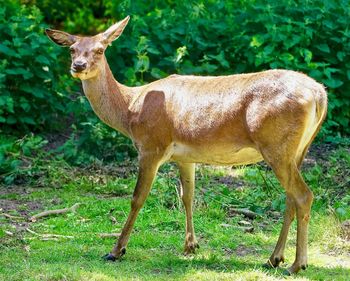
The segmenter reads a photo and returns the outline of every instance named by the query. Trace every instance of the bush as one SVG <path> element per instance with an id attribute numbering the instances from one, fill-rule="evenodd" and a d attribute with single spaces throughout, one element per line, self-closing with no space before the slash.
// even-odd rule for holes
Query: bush
<path id="1" fill-rule="evenodd" d="M 350 34 L 348 30 L 348 12 L 350 8 L 350 2 L 346 0 L 310 0 L 307 5 L 299 1 L 285 0 L 274 2 L 264 0 L 250 1 L 170 1 L 113 1 L 109 0 L 102 2 L 82 1 L 78 4 L 63 5 L 68 0 L 54 1 L 35 1 L 45 12 L 47 21 L 73 33 L 94 34 L 105 29 L 109 24 L 131 14 L 131 21 L 123 36 L 106 52 L 112 69 L 120 81 L 128 84 L 135 85 L 161 78 L 172 73 L 214 75 L 259 71 L 272 68 L 286 68 L 304 72 L 325 85 L 329 93 L 329 105 L 328 118 L 322 132 L 329 135 L 350 134 L 350 94 L 348 90 L 350 86 Z M 60 13 L 56 6 L 65 7 L 66 15 Z"/>
<path id="2" fill-rule="evenodd" d="M 44 29 L 42 22 L 42 17 L 39 10 L 34 7 L 26 8 L 20 5 L 15 1 L 5 1 L 0 9 L 0 88 L 1 92 L 0 101 L 0 121 L 2 130 L 15 130 L 23 135 L 23 131 L 49 129 L 56 126 L 61 123 L 65 112 L 65 98 L 62 92 L 64 88 L 56 82 L 60 72 L 62 72 L 57 61 L 58 57 L 61 53 L 60 49 L 54 47 L 47 39 L 43 33 Z"/>
<path id="3" fill-rule="evenodd" d="M 0 131 L 22 136 L 31 132 L 54 133 L 65 131 L 71 132 L 73 128 L 74 133 L 60 150 L 66 159 L 72 162 L 81 164 L 97 158 L 103 158 L 107 160 L 118 160 L 134 155 L 129 142 L 118 133 L 99 122 L 93 114 L 89 104 L 78 90 L 78 81 L 68 78 L 69 60 L 62 48 L 57 48 L 44 34 L 45 25 L 42 21 L 43 17 L 36 6 L 21 6 L 18 1 L 8 1 L 0 9 L 0 87 L 2 95 L 0 97 Z M 2 168 L 13 175 L 12 168 L 16 169 L 20 162 L 17 157 L 11 154 L 6 157 L 0 155 L 0 160 L 5 161 Z M 18 142 L 10 139 L 7 146 L 16 147 Z"/>
<path id="4" fill-rule="evenodd" d="M 64 156 L 74 162 L 84 163 L 89 156 L 114 160 L 123 159 L 121 150 L 126 150 L 129 156 L 135 154 L 127 140 L 101 123 L 93 113 L 87 101 L 78 90 L 79 82 L 68 77 L 69 54 L 67 50 L 56 46 L 43 34 L 43 20 L 52 27 L 74 33 L 94 34 L 106 29 L 110 24 L 131 14 L 131 20 L 122 37 L 109 48 L 106 55 L 117 80 L 129 85 L 139 85 L 175 73 L 205 75 L 221 75 L 246 72 L 252 72 L 273 68 L 286 68 L 304 72 L 327 86 L 329 94 L 329 105 L 328 118 L 322 130 L 323 135 L 339 137 L 350 133 L 350 80 L 350 34 L 347 27 L 350 1 L 310 0 L 307 6 L 298 1 L 285 0 L 274 2 L 264 0 L 248 1 L 226 1 L 208 0 L 187 1 L 157 0 L 150 2 L 136 0 L 106 1 L 29 0 L 27 6 L 20 6 L 18 1 L 12 0 L 4 3 L 0 10 L 0 87 L 2 94 L 0 98 L 0 113 L 1 131 L 10 129 L 22 135 L 31 131 L 45 132 L 52 128 L 66 128 L 72 124 L 73 134 L 61 150 Z"/>
<path id="5" fill-rule="evenodd" d="M 38 136 L 31 135 L 27 135 L 22 138 L 17 140 L 13 138 L 9 137 L 0 136 L 0 183 L 4 182 L 6 184 L 12 184 L 15 180 L 19 181 L 24 178 L 33 175 L 37 169 L 37 167 L 35 164 L 35 158 L 40 156 L 44 153 L 42 148 L 47 144 L 47 141 Z M 48 158 L 46 153 L 44 158 Z"/>
<path id="6" fill-rule="evenodd" d="M 77 165 L 85 165 L 96 161 L 97 160 L 103 160 L 106 162 L 111 162 L 116 161 L 121 162 L 125 160 L 137 156 L 136 150 L 133 147 L 131 140 L 128 139 L 95 118 L 88 118 L 88 121 L 72 125 L 73 131 L 68 140 L 61 147 L 57 148 L 56 153 L 70 163 Z"/>

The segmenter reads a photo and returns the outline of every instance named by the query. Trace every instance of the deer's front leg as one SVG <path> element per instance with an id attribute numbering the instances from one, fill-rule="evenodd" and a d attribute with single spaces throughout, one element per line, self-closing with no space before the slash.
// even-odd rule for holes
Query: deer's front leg
<path id="1" fill-rule="evenodd" d="M 128 217 L 118 241 L 112 250 L 111 253 L 106 255 L 104 259 L 114 261 L 126 253 L 126 246 L 128 242 L 133 226 L 138 214 L 144 203 L 150 191 L 151 187 L 159 166 L 159 161 L 155 160 L 155 158 L 150 155 L 146 157 L 140 157 L 138 178 L 131 203 L 131 209 Z"/>
<path id="2" fill-rule="evenodd" d="M 193 211 L 192 209 L 194 192 L 195 182 L 195 163 L 178 163 L 182 188 L 182 192 L 181 197 L 185 208 L 186 216 L 186 230 L 184 252 L 185 254 L 189 254 L 194 253 L 196 248 L 199 248 L 197 241 L 195 237 L 193 222 Z"/>

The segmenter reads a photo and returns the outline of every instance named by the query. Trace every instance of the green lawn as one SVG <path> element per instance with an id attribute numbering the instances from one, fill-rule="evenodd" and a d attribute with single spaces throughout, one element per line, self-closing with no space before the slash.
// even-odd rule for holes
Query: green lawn
<path id="1" fill-rule="evenodd" d="M 294 223 L 290 233 L 286 254 L 286 263 L 282 268 L 267 270 L 262 267 L 274 248 L 282 222 L 282 212 L 284 208 L 284 195 L 277 181 L 268 168 L 262 164 L 232 169 L 206 166 L 198 166 L 194 217 L 195 228 L 200 248 L 194 256 L 183 256 L 185 214 L 177 195 L 176 188 L 179 182 L 177 169 L 172 163 L 162 167 L 149 197 L 138 218 L 127 249 L 127 253 L 120 262 L 111 263 L 102 261 L 101 257 L 109 251 L 115 242 L 113 238 L 100 238 L 97 234 L 120 232 L 129 210 L 131 196 L 136 179 L 135 162 L 130 162 L 123 166 L 109 166 L 95 165 L 84 169 L 70 168 L 60 162 L 46 162 L 38 176 L 33 175 L 30 181 L 0 188 L 0 207 L 3 213 L 25 217 L 47 210 L 65 208 L 81 202 L 77 212 L 39 219 L 36 223 L 0 217 L 0 280 L 281 280 L 350 280 L 350 242 L 344 238 L 341 222 L 350 218 L 350 192 L 349 188 L 350 170 L 349 148 L 326 149 L 322 147 L 314 150 L 311 156 L 306 161 L 303 169 L 306 180 L 313 190 L 315 195 L 310 228 L 309 249 L 309 268 L 295 276 L 285 277 L 283 269 L 294 261 L 296 228 Z M 253 220 L 234 214 L 229 210 L 233 207 L 248 208 L 260 215 Z M 45 241 L 26 230 L 26 227 L 40 234 L 59 234 L 74 237 Z M 255 227 L 252 233 L 245 232 L 239 225 L 244 221 Z M 111 221 L 110 216 L 116 217 L 116 222 Z"/>

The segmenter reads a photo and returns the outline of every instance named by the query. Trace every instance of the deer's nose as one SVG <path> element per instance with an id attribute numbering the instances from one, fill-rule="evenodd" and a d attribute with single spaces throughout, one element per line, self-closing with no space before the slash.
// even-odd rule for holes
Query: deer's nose
<path id="1" fill-rule="evenodd" d="M 86 69 L 87 66 L 87 62 L 81 61 L 76 61 L 74 62 L 72 67 L 75 72 L 80 72 Z"/>

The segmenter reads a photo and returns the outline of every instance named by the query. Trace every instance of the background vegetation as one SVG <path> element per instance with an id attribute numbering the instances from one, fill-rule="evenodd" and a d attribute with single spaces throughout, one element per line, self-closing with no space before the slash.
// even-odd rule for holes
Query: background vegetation
<path id="1" fill-rule="evenodd" d="M 129 85 L 146 83 L 173 73 L 207 75 L 215 75 L 259 71 L 272 68 L 286 68 L 304 72 L 325 85 L 329 94 L 329 104 L 328 117 L 321 134 L 321 140 L 339 141 L 340 137 L 349 135 L 350 105 L 350 31 L 349 26 L 350 2 L 346 0 L 327 1 L 323 0 L 299 1 L 284 0 L 276 2 L 260 0 L 252 1 L 107 1 L 70 1 L 66 0 L 50 1 L 43 0 L 27 1 L 5 1 L 0 9 L 0 74 L 0 114 L 1 132 L 22 136 L 30 132 L 41 133 L 61 133 L 63 128 L 69 128 L 65 134 L 68 138 L 66 158 L 79 162 L 75 149 L 96 157 L 103 154 L 95 150 L 99 142 L 117 149 L 126 142 L 117 133 L 112 137 L 111 131 L 99 123 L 81 93 L 79 81 L 73 80 L 68 74 L 70 61 L 67 50 L 53 45 L 44 34 L 44 27 L 62 29 L 75 34 L 95 34 L 126 15 L 131 15 L 131 20 L 123 35 L 107 52 L 109 63 L 118 80 Z M 122 155 L 109 155 L 109 160 L 121 159 Z"/>
<path id="2" fill-rule="evenodd" d="M 116 275 L 131 279 L 160 279 L 211 280 L 215 279 L 272 280 L 281 278 L 281 271 L 268 272 L 259 267 L 272 250 L 280 228 L 285 196 L 268 167 L 263 164 L 231 170 L 202 167 L 198 169 L 195 222 L 201 246 L 199 256 L 184 259 L 180 254 L 183 237 L 183 210 L 177 198 L 177 171 L 170 163 L 163 168 L 137 224 L 129 258 L 122 267 L 102 264 L 98 258 L 110 249 L 111 241 L 96 242 L 96 232 L 121 231 L 136 178 L 135 152 L 130 141 L 97 120 L 82 92 L 80 82 L 69 76 L 69 51 L 53 44 L 44 33 L 46 26 L 72 33 L 90 35 L 103 31 L 111 24 L 130 14 L 131 19 L 123 35 L 106 51 L 107 59 L 117 80 L 128 85 L 141 85 L 172 74 L 220 75 L 258 71 L 274 68 L 286 68 L 306 73 L 326 86 L 329 98 L 327 119 L 305 164 L 304 177 L 315 193 L 311 231 L 311 269 L 301 276 L 317 280 L 345 280 L 350 274 L 349 244 L 350 230 L 343 222 L 350 219 L 350 22 L 350 0 L 271 1 L 263 0 L 193 0 L 189 1 L 91 0 L 7 0 L 0 4 L 0 210 L 21 218 L 14 222 L 0 215 L 0 253 L 0 280 L 115 280 Z M 77 202 L 83 203 L 77 213 L 28 224 L 25 218 L 41 210 L 67 207 Z M 260 216 L 247 224 L 254 227 L 253 233 L 245 233 L 235 225 L 247 219 L 229 213 L 232 206 L 248 208 Z M 39 233 L 54 233 L 75 236 L 72 241 L 41 241 L 25 231 L 29 227 Z M 293 242 L 287 249 L 288 261 L 292 262 L 294 247 Z M 112 223 L 107 219 L 113 213 L 118 221 Z M 290 236 L 295 240 L 295 227 Z"/>

